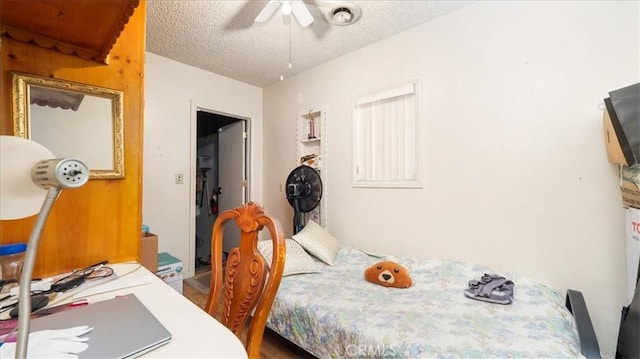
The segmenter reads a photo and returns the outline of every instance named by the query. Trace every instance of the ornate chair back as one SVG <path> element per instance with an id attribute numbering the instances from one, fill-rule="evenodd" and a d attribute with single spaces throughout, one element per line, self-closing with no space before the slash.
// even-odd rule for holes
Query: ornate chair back
<path id="1" fill-rule="evenodd" d="M 210 291 L 205 309 L 209 314 L 217 318 L 218 305 L 222 304 L 222 312 L 219 320 L 240 338 L 248 322 L 245 345 L 249 358 L 260 358 L 260 349 L 267 318 L 280 283 L 284 267 L 286 251 L 284 235 L 278 220 L 268 215 L 261 206 L 252 201 L 236 208 L 222 212 L 215 221 L 212 234 L 212 270 Z M 234 220 L 240 230 L 241 235 L 239 247 L 232 249 L 227 257 L 226 266 L 223 271 L 223 241 L 224 227 L 230 220 Z M 271 264 L 267 265 L 265 258 L 257 250 L 258 234 L 265 226 L 269 231 L 273 247 Z M 223 294 L 222 303 L 219 299 Z"/>

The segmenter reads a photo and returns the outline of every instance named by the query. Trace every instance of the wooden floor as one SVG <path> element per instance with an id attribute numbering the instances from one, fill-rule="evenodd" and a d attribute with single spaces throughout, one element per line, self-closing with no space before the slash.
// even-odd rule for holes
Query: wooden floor
<path id="1" fill-rule="evenodd" d="M 267 328 L 264 333 L 261 351 L 261 358 L 268 359 L 301 358 L 313 358 L 313 357 L 293 344 L 287 341 Z M 205 307 L 207 299 L 207 296 L 194 288 L 185 281 L 183 285 L 183 295 L 201 308 Z M 244 344 L 244 338 L 242 338 L 243 342 Z"/>

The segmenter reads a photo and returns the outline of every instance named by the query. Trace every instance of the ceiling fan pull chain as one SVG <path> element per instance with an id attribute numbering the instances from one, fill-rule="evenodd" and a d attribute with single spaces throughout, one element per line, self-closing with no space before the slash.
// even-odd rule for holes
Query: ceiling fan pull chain
<path id="1" fill-rule="evenodd" d="M 289 21 L 289 46 L 288 50 L 289 54 L 288 63 L 288 68 L 291 69 L 292 69 L 291 51 L 291 21 Z"/>

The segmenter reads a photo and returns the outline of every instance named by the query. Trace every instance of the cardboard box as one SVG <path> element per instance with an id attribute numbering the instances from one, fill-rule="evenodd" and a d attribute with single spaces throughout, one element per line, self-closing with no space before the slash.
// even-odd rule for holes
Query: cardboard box
<path id="1" fill-rule="evenodd" d="M 640 164 L 635 166 L 629 167 L 623 166 L 621 171 L 620 186 L 622 197 L 624 207 L 631 207 L 640 208 Z"/>
<path id="2" fill-rule="evenodd" d="M 143 266 L 154 274 L 158 271 L 158 236 L 152 233 L 148 232 L 142 232 L 141 244 L 140 261 Z"/>
<path id="3" fill-rule="evenodd" d="M 609 92 L 610 97 L 604 100 L 605 106 L 603 121 L 605 136 L 605 143 L 609 160 L 609 162 L 630 166 L 640 163 L 640 83 Z"/>
<path id="4" fill-rule="evenodd" d="M 182 261 L 166 252 L 158 253 L 158 268 L 156 275 L 172 287 L 177 291 L 181 293 L 183 292 L 183 271 L 184 267 Z"/>
<path id="5" fill-rule="evenodd" d="M 167 284 L 181 294 L 183 294 L 183 278 L 181 277 L 182 278 L 166 282 Z"/>
<path id="6" fill-rule="evenodd" d="M 608 161 L 611 163 L 620 164 L 626 166 L 630 166 L 624 154 L 617 134 L 613 126 L 608 110 L 607 111 L 606 107 L 603 114 L 604 140 L 608 158 Z"/>
<path id="7" fill-rule="evenodd" d="M 637 278 L 640 272 L 639 264 L 640 260 L 640 209 L 632 208 L 628 208 L 625 213 L 626 224 L 626 228 L 625 232 L 626 236 L 626 253 L 627 277 L 628 303 L 630 303 L 633 297 L 635 291 Z"/>

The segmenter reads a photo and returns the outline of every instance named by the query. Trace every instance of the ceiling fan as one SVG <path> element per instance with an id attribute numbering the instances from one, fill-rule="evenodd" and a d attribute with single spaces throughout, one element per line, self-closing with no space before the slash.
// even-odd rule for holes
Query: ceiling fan
<path id="1" fill-rule="evenodd" d="M 293 15 L 299 23 L 301 27 L 305 27 L 314 22 L 314 18 L 303 0 L 270 0 L 256 17 L 254 22 L 266 22 L 280 9 L 283 15 Z M 349 22 L 356 20 L 356 16 L 359 17 L 359 13 L 355 15 L 355 6 L 344 6 L 340 5 L 345 2 L 341 0 L 316 0 L 311 3 L 318 7 L 328 7 L 332 13 L 328 19 L 330 21 L 338 15 L 342 17 L 346 14 L 349 16 Z"/>

